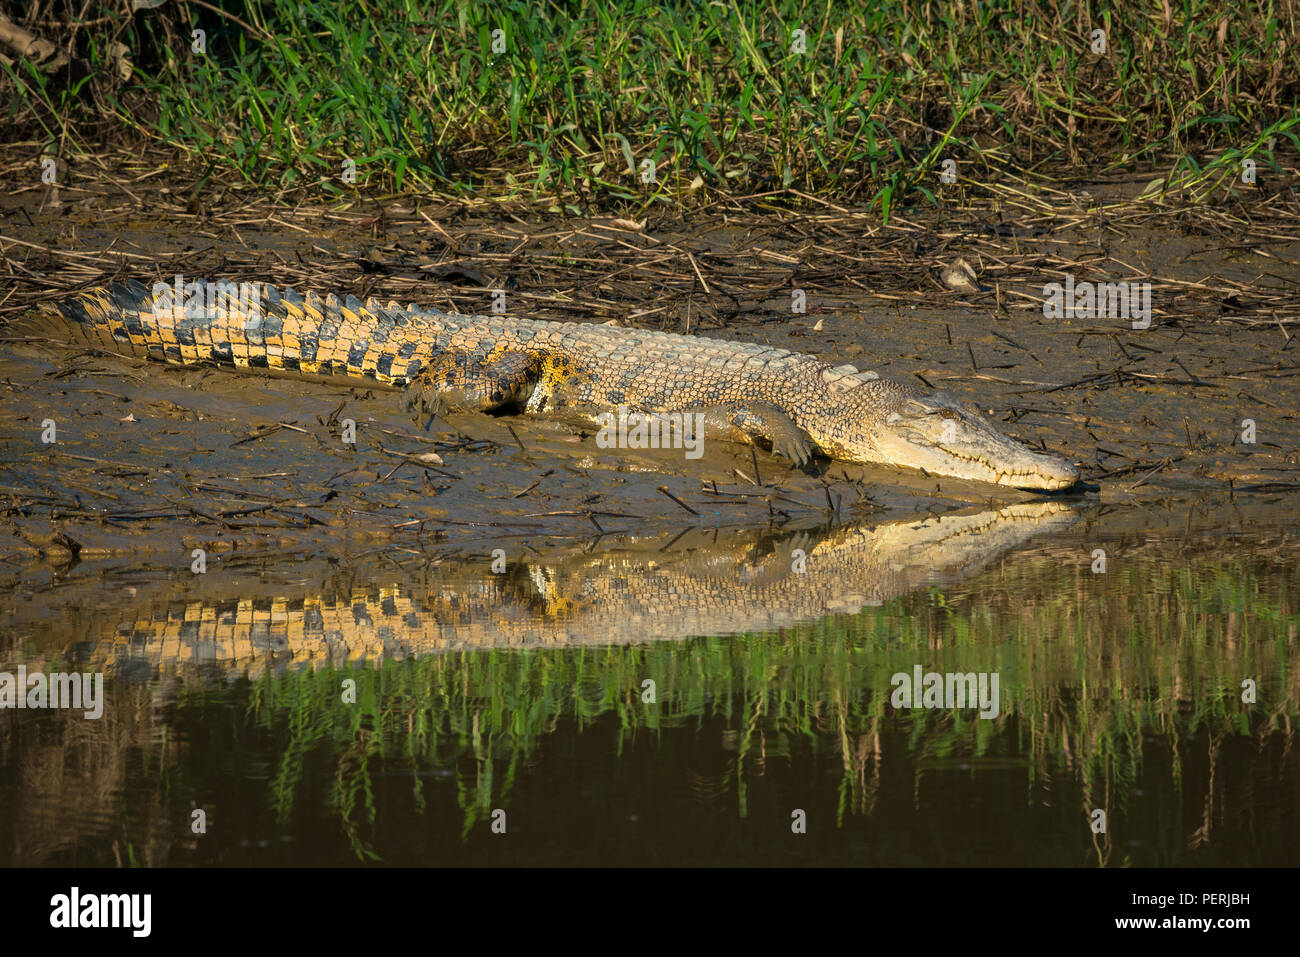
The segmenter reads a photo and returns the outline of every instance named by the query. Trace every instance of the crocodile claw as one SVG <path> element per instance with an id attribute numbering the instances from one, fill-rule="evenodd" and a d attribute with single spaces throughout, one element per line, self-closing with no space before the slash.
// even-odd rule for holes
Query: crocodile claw
<path id="1" fill-rule="evenodd" d="M 791 460 L 792 468 L 801 468 L 811 459 L 812 453 L 811 446 L 802 436 L 795 434 L 787 434 L 773 439 L 772 450 L 774 454 Z"/>

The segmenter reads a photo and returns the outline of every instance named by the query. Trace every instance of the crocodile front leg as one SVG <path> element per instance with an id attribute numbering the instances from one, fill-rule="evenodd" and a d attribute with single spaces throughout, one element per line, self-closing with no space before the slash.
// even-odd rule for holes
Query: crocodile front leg
<path id="1" fill-rule="evenodd" d="M 774 404 L 763 402 L 747 402 L 739 405 L 724 405 L 692 410 L 703 414 L 706 428 L 749 442 L 760 440 L 770 444 L 773 453 L 789 459 L 794 467 L 801 467 L 809 461 L 816 447 L 810 435 L 795 423 L 786 412 Z"/>

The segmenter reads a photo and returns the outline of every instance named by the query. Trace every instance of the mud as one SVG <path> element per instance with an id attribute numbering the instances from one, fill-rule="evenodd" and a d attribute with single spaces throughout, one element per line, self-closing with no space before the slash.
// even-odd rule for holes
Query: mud
<path id="1" fill-rule="evenodd" d="M 509 215 L 460 211 L 438 218 L 401 209 L 373 217 L 227 214 L 210 225 L 168 229 L 104 200 L 20 217 L 9 202 L 3 239 L 10 275 L 25 276 L 0 296 L 0 315 L 11 319 L 36 297 L 107 278 L 102 263 L 147 280 L 172 274 L 286 279 L 299 287 L 391 295 L 462 312 L 485 311 L 492 288 L 505 288 L 511 309 L 545 317 L 602 320 L 769 343 L 945 390 L 977 405 L 1010 434 L 1078 461 L 1086 482 L 1072 497 L 1115 505 L 1194 500 L 1201 494 L 1265 496 L 1290 520 L 1289 495 L 1300 489 L 1300 400 L 1294 314 L 1267 306 L 1300 281 L 1300 246 L 1283 231 L 1261 227 L 1230 247 L 1187 228 L 1109 227 L 1104 214 L 1041 216 L 1027 227 L 990 228 L 979 211 L 895 223 L 864 238 L 812 216 L 701 217 L 695 222 L 666 220 L 637 231 L 606 221 L 542 220 L 523 226 Z M 481 549 L 489 540 L 663 529 L 852 520 L 875 511 L 896 514 L 1030 500 L 1031 495 L 903 471 L 824 462 L 803 473 L 760 450 L 712 442 L 698 461 L 676 450 L 601 450 L 590 432 L 517 416 L 412 420 L 396 392 L 190 369 L 71 352 L 10 335 L 0 355 L 0 559 L 67 561 L 106 555 L 361 548 L 383 543 L 419 550 L 432 544 Z M 1140 330 L 1123 318 L 1044 318 L 1043 284 L 1062 280 L 1068 267 L 1083 281 L 1153 281 L 1151 328 Z M 979 288 L 945 288 L 941 267 L 961 256 L 971 264 Z M 806 312 L 792 312 L 791 288 L 805 290 Z M 44 421 L 56 423 L 57 443 L 41 442 Z M 356 423 L 356 444 L 342 442 L 346 419 Z M 25 279 L 42 265 L 52 269 L 48 280 Z"/>

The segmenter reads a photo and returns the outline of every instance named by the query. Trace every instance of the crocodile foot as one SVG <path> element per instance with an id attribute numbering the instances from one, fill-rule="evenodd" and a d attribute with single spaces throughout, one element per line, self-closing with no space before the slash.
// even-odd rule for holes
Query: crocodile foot
<path id="1" fill-rule="evenodd" d="M 810 435 L 795 423 L 785 411 L 773 404 L 761 402 L 749 402 L 739 406 L 722 406 L 702 410 L 706 425 L 725 430 L 745 441 L 753 442 L 757 440 L 770 445 L 773 453 L 790 461 L 793 468 L 801 468 L 809 462 L 817 448 Z"/>

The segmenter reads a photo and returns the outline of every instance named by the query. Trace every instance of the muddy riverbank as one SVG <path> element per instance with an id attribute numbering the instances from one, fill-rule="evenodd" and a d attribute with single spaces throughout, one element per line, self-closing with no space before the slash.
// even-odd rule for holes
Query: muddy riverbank
<path id="1" fill-rule="evenodd" d="M 462 312 L 486 312 L 499 292 L 509 310 L 547 318 L 604 321 L 777 345 L 946 391 L 979 407 L 1010 434 L 1078 462 L 1086 483 L 1082 495 L 1111 505 L 1217 495 L 1277 496 L 1300 490 L 1300 361 L 1295 350 L 1300 250 L 1286 207 L 1259 208 L 1226 243 L 1221 219 L 1106 207 L 1104 183 L 1059 209 L 978 208 L 879 222 L 846 210 L 718 212 L 656 221 L 533 219 L 465 208 L 255 212 L 232 204 L 182 229 L 104 196 L 20 217 L 10 196 L 1 242 L 8 278 L 0 318 L 11 321 L 35 301 L 115 277 L 223 277 L 395 298 Z M 826 463 L 803 473 L 759 450 L 710 442 L 702 460 L 686 460 L 680 451 L 601 449 L 590 432 L 521 417 L 455 416 L 430 423 L 411 419 L 395 392 L 183 369 L 72 352 L 10 335 L 0 357 L 0 557 L 64 559 L 114 553 L 279 548 L 294 544 L 469 542 L 549 532 L 584 535 L 680 524 L 745 525 L 823 514 L 839 521 L 874 510 L 903 511 L 1025 500 L 1022 493 L 899 471 Z M 1050 284 L 1134 283 L 1134 316 L 1043 315 Z M 1149 283 L 1149 315 L 1137 317 L 1139 285 Z M 970 265 L 965 286 L 952 278 L 958 259 Z M 356 423 L 356 443 L 342 442 L 345 421 Z"/>

